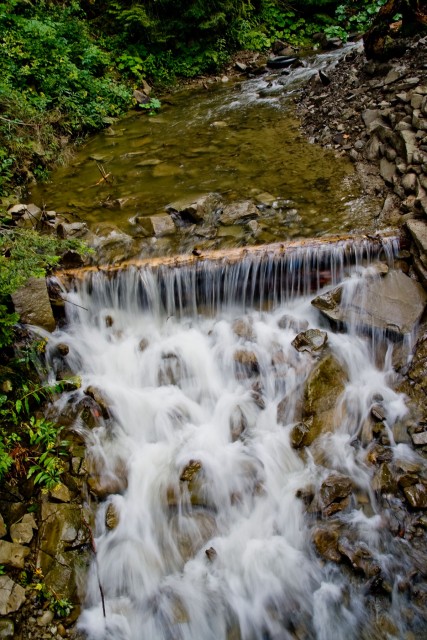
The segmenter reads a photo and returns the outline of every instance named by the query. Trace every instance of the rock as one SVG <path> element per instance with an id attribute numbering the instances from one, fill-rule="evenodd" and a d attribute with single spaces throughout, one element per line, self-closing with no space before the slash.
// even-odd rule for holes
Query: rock
<path id="1" fill-rule="evenodd" d="M 2 538 L 6 535 L 7 531 L 7 529 L 2 515 L 0 513 L 0 538 Z"/>
<path id="2" fill-rule="evenodd" d="M 413 508 L 422 509 L 427 509 L 427 486 L 420 482 L 404 488 L 404 493 L 406 498 L 409 503 Z"/>
<path id="3" fill-rule="evenodd" d="M 364 543 L 353 544 L 347 537 L 341 537 L 338 544 L 338 549 L 341 554 L 348 559 L 353 568 L 363 573 L 368 578 L 372 577 L 380 573 L 380 567 L 374 560 L 372 554 Z"/>
<path id="4" fill-rule="evenodd" d="M 20 544 L 29 544 L 33 537 L 33 528 L 31 522 L 19 522 L 11 525 L 10 530 L 10 535 L 13 543 Z"/>
<path id="5" fill-rule="evenodd" d="M 64 223 L 65 222 L 58 225 L 57 229 L 57 233 L 59 237 L 63 239 L 76 238 L 81 238 L 85 237 L 88 233 L 88 229 L 87 224 L 83 222 Z"/>
<path id="6" fill-rule="evenodd" d="M 30 549 L 20 544 L 12 543 L 2 540 L 0 540 L 0 565 L 4 565 L 13 567 L 23 569 L 25 564 L 25 558 L 27 558 L 30 553 Z"/>
<path id="7" fill-rule="evenodd" d="M 327 317 L 335 323 L 342 323 L 348 326 L 356 320 L 358 326 L 362 328 L 377 329 L 388 332 L 398 337 L 402 337 L 412 332 L 422 316 L 427 298 L 427 294 L 421 285 L 401 272 L 392 270 L 383 278 L 366 279 L 357 287 L 348 306 L 338 305 L 334 308 L 329 308 L 322 295 L 316 298 L 311 303 Z"/>
<path id="8" fill-rule="evenodd" d="M 136 89 L 133 92 L 133 97 L 137 103 L 138 105 L 142 105 L 147 104 L 150 102 L 149 94 L 148 94 L 144 91 L 143 91 Z"/>
<path id="9" fill-rule="evenodd" d="M 67 486 L 62 483 L 58 483 L 49 493 L 51 499 L 55 501 L 67 503 L 71 501 L 71 495 L 69 490 Z"/>
<path id="10" fill-rule="evenodd" d="M 298 319 L 286 314 L 286 315 L 282 316 L 278 321 L 278 327 L 282 329 L 289 329 L 298 333 L 306 331 L 308 327 L 308 321 L 302 319 Z"/>
<path id="11" fill-rule="evenodd" d="M 327 332 L 316 329 L 309 329 L 306 331 L 298 334 L 295 338 L 291 343 L 297 351 L 302 352 L 309 352 L 318 351 L 323 348 L 326 344 L 328 337 Z"/>
<path id="12" fill-rule="evenodd" d="M 394 178 L 396 174 L 396 165 L 392 162 L 388 161 L 385 157 L 380 160 L 380 174 L 384 181 L 389 185 L 394 185 Z"/>
<path id="13" fill-rule="evenodd" d="M 236 378 L 245 378 L 255 376 L 259 374 L 259 363 L 256 354 L 252 351 L 242 349 L 236 350 L 233 356 L 235 364 L 236 374 Z"/>
<path id="14" fill-rule="evenodd" d="M 396 479 L 393 474 L 389 465 L 384 461 L 376 472 L 372 481 L 372 485 L 375 490 L 382 494 L 387 493 L 395 493 L 397 490 L 397 483 Z"/>
<path id="15" fill-rule="evenodd" d="M 110 502 L 107 508 L 105 515 L 105 524 L 107 528 L 111 530 L 116 528 L 118 525 L 120 520 L 119 513 L 115 505 Z"/>
<path id="16" fill-rule="evenodd" d="M 142 228 L 146 235 L 160 237 L 172 234 L 177 230 L 172 219 L 169 215 L 157 214 L 159 215 L 145 217 L 139 216 L 136 219 L 137 224 Z"/>
<path id="17" fill-rule="evenodd" d="M 0 620 L 0 638 L 3 639 L 12 638 L 12 640 L 15 636 L 15 629 L 13 620 L 4 618 Z M 0 613 L 1 615 L 1 610 Z"/>
<path id="18" fill-rule="evenodd" d="M 36 325 L 49 331 L 53 331 L 56 325 L 51 306 L 45 278 L 37 278 L 33 277 L 28 280 L 26 284 L 17 291 L 11 295 L 15 309 L 19 315 L 22 323 Z"/>
<path id="19" fill-rule="evenodd" d="M 323 514 L 327 516 L 333 515 L 337 512 L 342 510 L 349 505 L 349 498 L 353 487 L 351 479 L 345 476 L 337 474 L 329 475 L 322 484 L 320 489 L 319 496 Z"/>
<path id="20" fill-rule="evenodd" d="M 427 255 L 427 223 L 423 220 L 408 220 L 406 223 L 406 227 L 410 233 L 419 251 L 426 255 Z"/>
<path id="21" fill-rule="evenodd" d="M 410 172 L 405 175 L 404 175 L 402 179 L 401 184 L 405 192 L 405 193 L 409 194 L 416 193 L 418 181 L 417 180 L 417 175 L 414 173 Z"/>
<path id="22" fill-rule="evenodd" d="M 230 225 L 237 224 L 259 217 L 259 211 L 253 203 L 245 201 L 246 202 L 239 202 L 227 205 L 223 209 L 218 221 L 225 226 Z"/>
<path id="23" fill-rule="evenodd" d="M 290 440 L 292 447 L 297 449 L 307 445 L 315 438 L 317 434 L 315 433 L 312 434 L 311 431 L 313 424 L 313 419 L 311 418 L 304 422 L 297 423 L 292 429 L 290 435 Z M 282 424 L 286 424 L 282 416 L 279 412 L 279 407 L 281 410 L 281 403 L 279 403 L 278 410 L 277 421 Z M 286 397 L 284 400 L 288 402 Z"/>
<path id="24" fill-rule="evenodd" d="M 248 66 L 244 63 L 239 61 L 236 61 L 234 67 L 235 65 L 236 70 L 243 72 L 247 71 Z"/>
<path id="25" fill-rule="evenodd" d="M 313 532 L 313 541 L 317 551 L 322 557 L 329 561 L 337 562 L 337 563 L 341 561 L 341 554 L 338 549 L 339 530 L 338 527 L 316 527 Z"/>
<path id="26" fill-rule="evenodd" d="M 252 324 L 248 319 L 244 318 L 237 318 L 233 323 L 232 328 L 235 335 L 246 340 L 251 341 L 255 339 L 255 335 Z"/>
<path id="27" fill-rule="evenodd" d="M 152 174 L 154 178 L 171 177 L 176 176 L 181 174 L 184 172 L 181 166 L 163 163 L 156 165 L 153 169 Z"/>
<path id="28" fill-rule="evenodd" d="M 0 578 L 0 615 L 4 616 L 19 610 L 25 601 L 26 596 L 24 588 L 5 575 L 1 575 Z M 6 625 L 6 628 L 10 628 L 10 625 Z M 2 637 L 8 637 L 7 635 Z"/>
<path id="29" fill-rule="evenodd" d="M 384 407 L 380 404 L 376 404 L 372 406 L 371 410 L 371 414 L 375 421 L 379 422 L 383 422 L 386 418 L 386 413 Z"/>
<path id="30" fill-rule="evenodd" d="M 37 618 L 37 625 L 43 627 L 48 625 L 51 624 L 54 618 L 54 615 L 53 611 L 47 610 L 45 611 L 44 611 L 42 615 Z"/>
<path id="31" fill-rule="evenodd" d="M 247 422 L 243 413 L 239 406 L 233 411 L 230 417 L 230 431 L 231 441 L 235 442 L 240 439 L 241 439 L 247 427 Z"/>
<path id="32" fill-rule="evenodd" d="M 218 206 L 220 201 L 220 195 L 213 193 L 203 195 L 189 198 L 174 202 L 166 206 L 167 211 L 173 216 L 177 217 L 183 222 L 199 224 L 210 219 L 215 210 Z"/>
<path id="33" fill-rule="evenodd" d="M 310 373 L 307 379 L 304 392 L 303 411 L 303 424 L 310 427 L 303 437 L 301 446 L 309 446 L 315 438 L 322 433 L 334 430 L 336 426 L 337 412 L 337 401 L 343 392 L 347 381 L 347 374 L 341 365 L 332 354 L 327 354 L 318 362 Z"/>
<path id="34" fill-rule="evenodd" d="M 43 214 L 42 210 L 36 205 L 31 203 L 26 205 L 20 204 L 14 206 L 8 211 L 12 216 L 15 222 L 16 226 L 23 228 L 37 228 L 42 218 Z"/>
<path id="35" fill-rule="evenodd" d="M 419 433 L 412 433 L 411 436 L 412 441 L 415 446 L 423 446 L 427 445 L 427 431 L 423 431 Z"/>
<path id="36" fill-rule="evenodd" d="M 298 59 L 294 56 L 275 56 L 267 60 L 267 67 L 275 69 L 279 69 L 286 68 L 292 65 Z"/>
<path id="37" fill-rule="evenodd" d="M 180 482 L 192 482 L 197 474 L 202 470 L 202 463 L 197 460 L 190 460 L 186 466 L 181 473 L 180 478 Z"/>
<path id="38" fill-rule="evenodd" d="M 217 554 L 216 550 L 212 547 L 209 548 L 204 551 L 209 561 L 212 562 L 216 559 L 217 555 Z"/>
<path id="39" fill-rule="evenodd" d="M 105 398 L 100 390 L 91 385 L 83 392 L 88 396 L 94 400 L 100 409 L 104 419 L 110 419 L 110 412 L 107 400 Z"/>

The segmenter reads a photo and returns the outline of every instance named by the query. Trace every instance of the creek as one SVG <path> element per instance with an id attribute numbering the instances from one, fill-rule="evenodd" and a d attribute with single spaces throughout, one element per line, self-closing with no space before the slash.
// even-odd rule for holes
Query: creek
<path id="1" fill-rule="evenodd" d="M 246 244 L 255 244 L 365 229 L 371 225 L 375 203 L 363 196 L 351 162 L 308 143 L 299 132 L 299 125 L 293 114 L 293 99 L 300 86 L 321 67 L 335 64 L 344 51 L 310 57 L 305 65 L 292 70 L 277 71 L 241 81 L 219 82 L 197 88 L 181 90 L 162 98 L 161 113 L 152 116 L 134 111 L 86 143 L 68 166 L 57 169 L 49 183 L 34 188 L 31 197 L 50 209 L 79 216 L 99 235 L 106 235 L 116 228 L 139 240 L 138 252 L 163 254 L 187 252 L 196 242 L 209 249 Z M 166 238 L 145 238 L 137 219 L 164 213 L 168 204 L 213 192 L 218 193 L 224 203 L 253 200 L 260 210 L 257 230 L 253 234 L 246 224 L 180 227 Z M 101 164 L 113 181 L 110 185 L 101 179 L 97 164 Z"/>
<path id="2" fill-rule="evenodd" d="M 409 414 L 404 395 L 396 390 L 395 354 L 405 363 L 413 345 L 412 328 L 397 340 L 388 331 L 368 324 L 352 309 L 338 332 L 311 303 L 314 297 L 341 284 L 340 301 L 345 311 L 388 271 L 392 282 L 398 243 L 392 236 L 379 242 L 338 243 L 242 257 L 238 262 L 202 260 L 188 266 L 131 266 L 113 273 L 92 270 L 64 290 L 66 321 L 49 339 L 46 356 L 52 382 L 66 370 L 81 377 L 81 387 L 63 394 L 56 404 L 57 413 L 93 398 L 95 425 L 88 426 L 80 411 L 73 427 L 86 442 L 86 467 L 90 472 L 96 555 L 85 578 L 84 608 L 77 625 L 89 640 L 316 640 L 420 637 L 426 626 L 422 608 L 407 586 L 425 560 L 423 552 L 400 535 L 399 523 L 408 511 L 383 480 L 392 467 L 402 474 L 423 473 L 424 460 L 403 436 Z M 347 163 L 302 142 L 288 105 L 295 87 L 286 76 L 273 76 L 171 96 L 159 116 L 132 115 L 86 145 L 70 170 L 60 170 L 42 194 L 50 209 L 71 206 L 96 229 L 112 222 L 124 232 L 138 235 L 135 215 L 159 213 L 171 200 L 216 191 L 226 201 L 257 199 L 261 206 L 260 233 L 251 238 L 244 224 L 215 233 L 210 248 L 323 235 L 363 227 L 369 212 Z M 173 253 L 190 247 L 198 231 L 191 227 L 157 243 L 156 252 Z M 100 183 L 95 158 L 116 178 L 113 187 Z M 112 209 L 101 204 L 125 198 L 123 208 Z M 265 204 L 266 191 L 274 199 Z"/>

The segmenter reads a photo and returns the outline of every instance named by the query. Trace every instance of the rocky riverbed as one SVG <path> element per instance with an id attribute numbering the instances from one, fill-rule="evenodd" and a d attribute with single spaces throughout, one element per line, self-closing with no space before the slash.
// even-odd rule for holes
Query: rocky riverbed
<path id="1" fill-rule="evenodd" d="M 410 40 L 406 54 L 387 63 L 367 62 L 362 52 L 353 51 L 337 66 L 312 79 L 296 100 L 303 131 L 314 144 L 320 144 L 351 157 L 367 191 L 383 201 L 377 217 L 378 226 L 401 227 L 406 239 L 398 264 L 403 270 L 398 288 L 414 291 L 419 310 L 413 323 L 421 322 L 412 360 L 396 357 L 396 388 L 410 397 L 410 415 L 405 421 L 396 421 L 390 434 L 382 398 L 375 398 L 358 445 L 366 447 L 366 464 L 372 469 L 372 486 L 387 517 L 387 527 L 396 547 L 410 545 L 412 557 L 398 586 L 421 612 L 426 610 L 426 593 L 424 551 L 426 536 L 427 481 L 424 461 L 427 449 L 427 334 L 424 330 L 422 308 L 426 301 L 418 282 L 427 285 L 427 38 Z M 125 469 L 118 469 L 113 483 L 109 485 L 96 462 L 85 455 L 83 439 L 74 433 L 63 484 L 44 496 L 38 512 L 28 512 L 31 483 L 9 488 L 11 494 L 0 504 L 5 523 L 0 519 L 0 552 L 6 575 L 0 576 L 0 636 L 6 638 L 49 638 L 76 637 L 74 625 L 79 606 L 64 620 L 55 620 L 48 602 L 41 607 L 37 598 L 36 580 L 43 581 L 58 597 L 78 602 L 81 594 L 74 584 L 92 552 L 90 517 L 81 504 L 89 496 L 100 503 L 111 493 L 122 492 L 126 485 Z M 315 487 L 300 487 L 299 495 L 313 519 L 312 541 L 319 555 L 326 561 L 339 564 L 366 588 L 373 609 L 379 601 L 385 609 L 391 597 L 392 581 L 382 571 L 366 543 L 353 537 L 340 514 L 351 504 L 366 500 L 345 474 L 332 474 Z M 305 387 L 306 407 L 292 433 L 292 446 L 303 455 L 322 431 L 322 418 L 337 410 L 336 402 L 346 382 L 346 375 L 326 344 L 325 336 L 295 327 L 295 352 L 308 352 L 314 363 Z M 108 403 L 98 389 L 86 388 L 77 404 L 64 406 L 59 420 L 67 427 L 77 423 L 88 430 L 111 419 Z M 345 322 L 340 315 L 341 292 L 336 291 L 326 299 L 319 299 L 314 303 L 332 322 Z M 57 345 L 52 362 L 58 377 L 67 376 L 67 345 Z M 393 456 L 390 437 L 396 442 L 411 446 L 419 457 L 417 463 Z M 27 205 L 13 211 L 17 220 L 50 219 L 46 213 Z M 198 205 L 190 202 L 186 208 L 172 210 L 176 218 L 192 216 L 191 223 L 197 223 Z M 59 232 L 71 236 L 82 231 L 81 223 L 58 220 Z M 379 617 L 375 638 L 399 633 L 385 614 L 383 631 Z M 258 214 L 252 207 L 249 212 L 231 209 L 228 213 L 253 223 Z M 251 359 L 239 374 L 256 378 L 257 368 Z M 117 526 L 117 516 L 111 507 L 106 513 L 108 529 Z M 377 274 L 371 297 L 376 300 L 379 278 L 391 280 L 386 268 L 383 274 Z M 244 423 L 234 424 L 232 438 L 243 438 Z M 53 315 L 39 323 L 51 330 Z M 320 380 L 331 379 L 326 395 Z M 32 578 L 31 589 L 24 581 L 22 571 Z M 68 262 L 80 262 L 79 256 L 68 256 Z M 43 314 L 50 304 L 46 294 Z M 38 291 L 35 298 L 40 302 L 44 294 Z M 242 355 L 239 351 L 235 361 L 241 364 Z M 21 299 L 14 302 L 22 313 Z M 190 468 L 192 477 L 201 470 Z M 262 396 L 256 405 L 262 410 Z M 28 322 L 39 321 L 30 316 Z"/>

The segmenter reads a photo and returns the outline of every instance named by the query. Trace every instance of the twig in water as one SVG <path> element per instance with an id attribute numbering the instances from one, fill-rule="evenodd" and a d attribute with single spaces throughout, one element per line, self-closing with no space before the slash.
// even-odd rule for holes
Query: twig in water
<path id="1" fill-rule="evenodd" d="M 112 181 L 112 177 L 113 178 L 111 173 L 107 173 L 104 168 L 102 164 L 96 161 L 97 167 L 101 175 L 101 179 L 97 182 L 95 186 L 99 185 L 100 184 L 104 181 L 111 185 Z"/>

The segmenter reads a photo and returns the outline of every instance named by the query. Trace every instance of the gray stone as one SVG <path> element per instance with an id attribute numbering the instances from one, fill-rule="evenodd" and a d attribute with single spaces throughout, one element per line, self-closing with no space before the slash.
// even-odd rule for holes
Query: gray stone
<path id="1" fill-rule="evenodd" d="M 74 222 L 72 223 L 62 223 L 58 225 L 57 229 L 57 233 L 59 237 L 64 239 L 71 238 L 81 238 L 88 234 L 88 228 L 86 223 L 82 222 Z"/>
<path id="2" fill-rule="evenodd" d="M 410 172 L 403 176 L 403 177 L 401 182 L 402 186 L 405 191 L 405 193 L 409 194 L 416 193 L 418 184 L 417 177 L 415 173 Z"/>
<path id="3" fill-rule="evenodd" d="M 166 209 L 171 213 L 176 215 L 185 222 L 192 222 L 198 224 L 204 221 L 210 217 L 220 202 L 219 194 L 211 193 L 177 201 L 167 205 Z"/>
<path id="4" fill-rule="evenodd" d="M 219 219 L 220 223 L 224 225 L 229 225 L 238 224 L 245 221 L 259 217 L 259 212 L 255 205 L 251 202 L 246 201 L 242 202 L 238 202 L 227 205 L 224 207 Z"/>
<path id="5" fill-rule="evenodd" d="M 416 110 L 420 110 L 423 101 L 423 97 L 421 94 L 417 93 L 413 93 L 411 97 L 411 104 L 412 108 Z"/>
<path id="6" fill-rule="evenodd" d="M 11 566 L 17 568 L 23 569 L 25 564 L 25 559 L 30 553 L 30 549 L 20 544 L 12 543 L 2 540 L 0 540 L 0 564 Z"/>
<path id="7" fill-rule="evenodd" d="M 412 163 L 414 153 L 418 148 L 416 136 L 415 132 L 411 130 L 402 130 L 399 134 L 404 143 L 404 147 L 405 151 L 404 158 L 408 164 Z"/>
<path id="8" fill-rule="evenodd" d="M 24 286 L 11 295 L 15 309 L 23 323 L 36 325 L 49 331 L 53 331 L 56 325 L 51 306 L 45 278 L 30 278 Z"/>
<path id="9" fill-rule="evenodd" d="M 427 431 L 422 431 L 424 432 L 416 433 L 412 433 L 411 436 L 412 441 L 414 445 L 418 446 L 422 446 L 427 445 Z"/>
<path id="10" fill-rule="evenodd" d="M 42 627 L 51 624 L 54 618 L 54 614 L 52 611 L 48 610 L 44 611 L 42 615 L 37 618 L 37 625 Z"/>
<path id="11" fill-rule="evenodd" d="M 391 84 L 405 77 L 405 74 L 406 70 L 404 69 L 392 68 L 388 73 L 384 81 L 384 84 L 387 85 Z"/>
<path id="12" fill-rule="evenodd" d="M 337 304 L 334 308 L 327 308 L 323 301 L 323 296 L 314 299 L 311 303 L 332 321 L 348 325 L 356 323 L 359 327 L 364 328 L 378 329 L 402 336 L 411 333 L 421 318 L 426 303 L 427 295 L 422 286 L 418 283 L 399 271 L 391 271 L 383 278 L 366 279 L 357 287 L 351 300 L 347 306 Z"/>
<path id="13" fill-rule="evenodd" d="M 387 184 L 391 186 L 394 182 L 394 178 L 396 174 L 396 165 L 392 162 L 388 161 L 385 157 L 380 160 L 380 174 L 383 179 Z"/>
<path id="14" fill-rule="evenodd" d="M 175 232 L 176 230 L 175 224 L 170 216 L 166 214 L 167 215 L 158 215 L 145 217 L 139 216 L 136 220 L 140 227 L 144 230 L 147 235 L 159 237 L 169 235 Z"/>
<path id="15" fill-rule="evenodd" d="M 415 110 L 413 111 L 412 120 L 412 125 L 414 129 L 423 131 L 427 131 L 427 118 L 424 118 L 420 110 Z"/>
<path id="16" fill-rule="evenodd" d="M 114 503 L 109 503 L 105 515 L 105 524 L 107 528 L 111 530 L 116 528 L 118 525 L 120 520 L 120 516 L 118 511 Z"/>
<path id="17" fill-rule="evenodd" d="M 7 576 L 3 574 L 0 578 L 0 615 L 7 615 L 18 610 L 21 607 L 25 600 L 25 589 L 16 583 Z"/>

